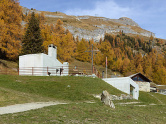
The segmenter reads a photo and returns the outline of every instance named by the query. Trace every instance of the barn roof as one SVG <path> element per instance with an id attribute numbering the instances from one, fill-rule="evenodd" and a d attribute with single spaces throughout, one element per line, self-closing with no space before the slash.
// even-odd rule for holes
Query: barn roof
<path id="1" fill-rule="evenodd" d="M 140 77 L 145 81 L 148 82 L 153 82 L 151 80 L 146 77 L 146 76 L 141 73 L 138 73 L 128 76 L 129 77 L 132 79 L 135 77 L 139 76 Z"/>

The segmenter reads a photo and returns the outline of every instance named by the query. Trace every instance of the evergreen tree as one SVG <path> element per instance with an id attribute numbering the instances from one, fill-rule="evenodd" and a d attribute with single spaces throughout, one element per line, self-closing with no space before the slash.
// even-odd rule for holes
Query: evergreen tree
<path id="1" fill-rule="evenodd" d="M 28 24 L 28 28 L 27 28 L 22 44 L 23 42 L 22 49 L 22 54 L 26 54 L 39 53 L 43 52 L 43 48 L 42 43 L 43 45 L 43 40 L 41 36 L 41 32 L 39 24 L 39 20 L 36 16 L 35 18 L 35 14 L 36 13 L 32 12 L 31 17 Z"/>

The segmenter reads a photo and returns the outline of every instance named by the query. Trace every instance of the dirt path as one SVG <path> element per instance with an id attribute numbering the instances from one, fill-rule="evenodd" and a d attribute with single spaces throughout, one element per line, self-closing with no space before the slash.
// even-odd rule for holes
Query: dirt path
<path id="1" fill-rule="evenodd" d="M 155 96 L 149 93 L 150 95 L 156 99 L 162 104 L 164 103 Z"/>
<path id="2" fill-rule="evenodd" d="M 25 111 L 36 109 L 42 108 L 48 106 L 56 105 L 61 104 L 66 104 L 68 103 L 54 102 L 33 102 L 35 103 L 30 103 L 20 104 L 12 105 L 4 107 L 0 107 L 0 115 L 12 113 L 24 112 Z"/>

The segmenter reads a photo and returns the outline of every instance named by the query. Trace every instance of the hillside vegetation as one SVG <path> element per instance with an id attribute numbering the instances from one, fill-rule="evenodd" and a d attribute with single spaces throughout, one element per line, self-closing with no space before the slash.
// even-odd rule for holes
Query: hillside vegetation
<path id="1" fill-rule="evenodd" d="M 65 25 L 64 17 L 72 19 L 77 17 L 70 16 L 57 12 L 53 13 L 58 19 L 56 23 L 48 24 L 47 22 L 47 18 L 51 14 L 48 12 L 41 12 L 33 10 L 29 10 L 23 11 L 18 2 L 19 1 L 15 1 L 7 0 L 2 2 L 1 7 L 3 8 L 0 17 L 1 17 L 0 24 L 1 22 L 0 35 L 0 59 L 7 60 L 18 61 L 18 56 L 24 54 L 32 54 L 41 52 L 47 53 L 49 44 L 54 44 L 58 49 L 58 53 L 57 58 L 62 62 L 66 61 L 71 62 L 73 58 L 83 62 L 91 62 L 91 58 L 93 57 L 94 65 L 102 65 L 104 68 L 106 64 L 106 56 L 108 59 L 108 68 L 114 71 L 117 71 L 126 76 L 139 72 L 143 73 L 155 83 L 160 84 L 166 84 L 166 57 L 165 40 L 154 38 L 153 34 L 149 37 L 143 37 L 141 34 L 129 35 L 130 33 L 125 34 L 125 30 L 119 30 L 114 33 L 108 32 L 103 34 L 103 39 L 99 39 L 99 43 L 94 41 L 93 37 L 91 37 L 87 40 L 83 38 L 81 39 L 79 37 L 73 37 L 73 35 L 70 31 L 70 28 L 66 29 Z M 107 23 L 110 22 L 110 23 L 116 27 L 117 23 L 124 26 L 133 26 L 139 30 L 140 28 L 135 22 L 130 19 L 126 18 L 120 18 L 120 20 L 111 20 L 103 18 L 98 19 L 101 20 L 106 20 L 103 22 Z M 80 27 L 82 22 L 78 20 L 83 20 L 85 25 L 83 27 L 87 27 L 86 25 L 91 25 L 87 19 L 92 18 L 98 18 L 96 17 L 86 17 L 78 17 L 77 21 L 80 22 Z M 90 52 L 84 52 L 87 51 L 91 51 L 93 45 L 94 50 L 99 51 L 94 53 L 92 57 Z M 99 24 L 98 20 L 91 20 Z M 101 28 L 98 24 L 95 28 Z M 36 28 L 39 32 L 34 33 Z M 92 28 L 91 32 L 96 32 Z M 78 33 L 82 36 L 84 34 Z M 2 6 L 4 3 L 6 6 Z M 37 13 L 31 13 L 32 11 Z M 11 5 L 11 7 L 7 6 Z M 27 51 L 26 53 L 23 51 Z M 13 18 L 18 17 L 20 18 Z M 107 20 L 108 22 L 105 22 Z"/>
<path id="2" fill-rule="evenodd" d="M 88 101 L 95 100 L 95 97 L 94 99 L 93 94 L 98 94 L 102 93 L 102 91 L 106 89 L 112 94 L 117 95 L 119 95 L 123 92 L 121 92 L 115 88 L 114 88 L 100 79 L 94 78 L 96 79 L 91 78 L 70 76 L 60 77 L 53 76 L 49 77 L 45 77 L 21 76 L 14 76 L 4 75 L 0 75 L 0 87 L 8 89 L 15 90 L 21 92 L 28 93 L 44 97 L 51 98 L 52 98 L 56 100 L 75 101 Z"/>
<path id="3" fill-rule="evenodd" d="M 57 105 L 29 111 L 18 113 L 12 114 L 0 115 L 1 123 L 62 123 L 110 123 L 158 123 L 164 124 L 166 120 L 166 96 L 154 93 L 150 93 L 140 92 L 140 96 L 138 101 L 134 100 L 125 100 L 113 101 L 116 107 L 115 109 L 111 109 L 110 107 L 103 105 L 99 99 L 93 97 L 93 94 L 100 94 L 103 90 L 107 90 L 110 94 L 119 95 L 123 93 L 114 88 L 103 81 L 97 78 L 77 77 L 69 76 L 71 77 L 60 77 L 54 76 L 52 77 L 48 76 L 44 77 L 20 76 L 0 75 L 0 91 L 1 95 L 0 100 L 0 106 L 5 106 L 15 104 L 35 102 L 61 101 L 68 103 L 64 105 Z"/>

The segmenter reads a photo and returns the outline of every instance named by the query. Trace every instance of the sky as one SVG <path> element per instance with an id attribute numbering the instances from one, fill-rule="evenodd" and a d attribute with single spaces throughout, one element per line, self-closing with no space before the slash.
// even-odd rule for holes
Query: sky
<path id="1" fill-rule="evenodd" d="M 76 15 L 74 16 L 87 15 L 104 17 L 112 19 L 118 19 L 121 17 L 126 17 L 130 18 L 140 25 L 140 27 L 149 31 L 153 32 L 157 38 L 159 38 L 166 39 L 166 31 L 165 33 L 166 25 L 166 0 L 19 0 L 21 6 L 23 6 L 29 8 L 33 8 L 40 11 L 46 11 L 55 12 L 57 11 L 62 12 L 68 15 Z"/>

